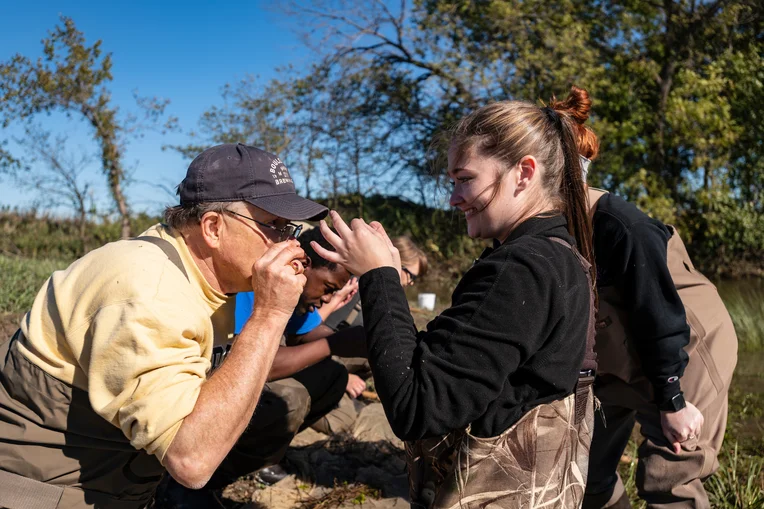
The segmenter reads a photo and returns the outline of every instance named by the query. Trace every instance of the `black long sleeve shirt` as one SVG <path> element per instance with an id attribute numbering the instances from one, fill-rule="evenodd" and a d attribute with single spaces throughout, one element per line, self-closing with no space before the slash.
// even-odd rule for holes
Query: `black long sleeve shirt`
<path id="1" fill-rule="evenodd" d="M 586 275 L 574 254 L 567 248 L 551 241 L 548 237 L 558 237 L 574 245 L 562 216 L 538 217 L 530 219 L 518 226 L 504 243 L 486 251 L 459 283 L 453 293 L 451 307 L 429 323 L 425 331 L 417 333 L 397 271 L 388 267 L 373 270 L 360 277 L 360 289 L 369 356 L 377 390 L 393 430 L 401 439 L 410 440 L 441 435 L 471 425 L 471 433 L 481 437 L 497 436 L 535 406 L 564 397 L 574 390 L 584 356 L 591 295 Z"/>
<path id="2" fill-rule="evenodd" d="M 667 244 L 672 232 L 663 223 L 651 218 L 631 204 L 612 194 L 606 194 L 598 202 L 593 221 L 595 262 L 597 267 L 597 288 L 614 287 L 619 294 L 629 318 L 628 329 L 645 374 L 651 382 L 655 390 L 655 402 L 659 405 L 668 401 L 680 392 L 680 381 L 668 382 L 675 377 L 681 377 L 688 360 L 684 347 L 689 343 L 690 333 L 683 304 L 678 294 L 667 265 Z"/>

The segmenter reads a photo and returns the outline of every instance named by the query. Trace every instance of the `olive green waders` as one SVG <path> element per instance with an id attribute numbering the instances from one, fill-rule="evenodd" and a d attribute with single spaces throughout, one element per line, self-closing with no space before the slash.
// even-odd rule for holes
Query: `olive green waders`
<path id="1" fill-rule="evenodd" d="M 593 353 L 595 294 L 591 292 L 590 311 L 586 354 L 582 372 L 574 393 L 562 399 L 534 407 L 512 426 L 496 437 L 481 438 L 470 435 L 470 429 L 454 431 L 445 436 L 405 443 L 406 448 L 412 507 L 419 509 L 474 509 L 536 508 L 561 509 L 581 507 L 586 483 L 594 418 L 593 375 L 596 364 Z M 572 249 L 581 263 L 590 284 L 589 265 L 570 245 L 559 239 L 550 239 Z"/>
<path id="2" fill-rule="evenodd" d="M 22 334 L 19 329 L 12 339 L 0 338 L 0 452 L 0 508 L 15 509 L 80 509 L 84 508 L 141 509 L 149 502 L 164 470 L 156 457 L 133 447 L 120 429 L 93 411 L 87 392 L 61 381 L 50 375 L 28 360 L 14 345 Z M 166 240 L 145 236 L 137 239 L 155 244 L 184 275 L 188 278 L 178 252 Z"/>
<path id="3" fill-rule="evenodd" d="M 78 508 L 140 509 L 149 501 L 164 469 L 155 457 L 133 447 L 120 429 L 105 420 L 92 409 L 86 392 L 54 378 L 29 361 L 13 346 L 22 332 L 18 331 L 13 339 L 0 345 L 0 473 L 0 506 L 12 509 L 33 508 L 37 509 Z"/>
<path id="4" fill-rule="evenodd" d="M 639 496 L 652 508 L 706 508 L 711 507 L 701 481 L 718 469 L 717 457 L 723 441 L 727 415 L 727 394 L 737 358 L 737 339 L 731 319 L 713 284 L 695 269 L 677 232 L 673 231 L 667 247 L 667 264 L 678 293 L 684 305 L 691 331 L 689 344 L 685 348 L 690 358 L 680 382 L 686 400 L 696 406 L 703 414 L 704 422 L 699 438 L 683 442 L 680 454 L 675 454 L 663 435 L 652 386 L 644 375 L 633 342 L 640 339 L 628 336 L 629 322 L 621 304 L 620 296 L 610 287 L 600 289 L 596 345 L 598 368 L 595 394 L 601 402 L 605 421 L 598 416 L 595 424 L 585 508 L 603 508 L 616 506 L 626 492 L 616 469 L 636 420 L 644 439 L 638 449 L 639 460 L 636 479 Z M 594 207 L 604 191 L 589 189 L 590 207 Z"/>

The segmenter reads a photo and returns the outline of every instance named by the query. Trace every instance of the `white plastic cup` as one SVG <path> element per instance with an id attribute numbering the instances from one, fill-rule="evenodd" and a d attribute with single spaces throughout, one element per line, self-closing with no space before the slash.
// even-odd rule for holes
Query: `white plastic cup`
<path id="1" fill-rule="evenodd" d="M 419 293 L 418 296 L 418 307 L 424 309 L 432 311 L 435 307 L 436 299 L 436 294 L 432 293 Z"/>

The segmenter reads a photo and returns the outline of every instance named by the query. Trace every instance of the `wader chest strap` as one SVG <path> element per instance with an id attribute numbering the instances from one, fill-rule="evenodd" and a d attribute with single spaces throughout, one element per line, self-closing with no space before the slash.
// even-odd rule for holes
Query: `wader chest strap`
<path id="1" fill-rule="evenodd" d="M 162 238 L 149 236 L 143 236 L 135 238 L 135 239 L 153 244 L 160 248 L 168 258 L 182 273 L 186 279 L 190 279 L 183 265 L 182 261 L 178 252 L 170 242 Z"/>
<path id="2" fill-rule="evenodd" d="M 64 488 L 28 478 L 12 473 L 0 470 L 0 506 L 9 509 L 56 509 L 64 492 Z"/>

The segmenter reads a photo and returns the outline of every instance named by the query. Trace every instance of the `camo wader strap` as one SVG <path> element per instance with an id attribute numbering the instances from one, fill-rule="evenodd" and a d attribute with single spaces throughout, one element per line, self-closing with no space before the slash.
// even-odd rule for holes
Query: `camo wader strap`
<path id="1" fill-rule="evenodd" d="M 11 509 L 56 509 L 64 492 L 64 488 L 35 480 L 12 473 L 0 470 L 0 507 Z"/>

